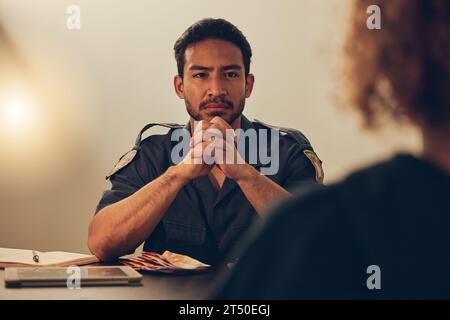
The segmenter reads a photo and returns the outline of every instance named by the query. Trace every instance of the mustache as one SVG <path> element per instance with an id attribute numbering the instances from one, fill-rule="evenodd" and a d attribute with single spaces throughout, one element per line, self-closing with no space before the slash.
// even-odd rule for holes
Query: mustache
<path id="1" fill-rule="evenodd" d="M 230 108 L 232 109 L 233 108 L 233 104 L 232 102 L 221 97 L 214 97 L 216 98 L 206 100 L 201 102 L 199 106 L 199 108 L 200 110 L 205 109 L 208 104 L 213 103 L 220 103 L 225 104 Z"/>

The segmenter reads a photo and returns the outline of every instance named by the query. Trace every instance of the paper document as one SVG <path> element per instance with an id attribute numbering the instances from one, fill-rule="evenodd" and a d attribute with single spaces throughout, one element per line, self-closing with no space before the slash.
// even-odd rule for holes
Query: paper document
<path id="1" fill-rule="evenodd" d="M 10 267 L 31 266 L 55 266 L 64 267 L 72 265 L 83 265 L 98 262 L 98 260 L 95 256 L 83 254 L 57 251 L 49 252 L 43 252 L 32 250 L 0 248 L 0 268 Z"/>

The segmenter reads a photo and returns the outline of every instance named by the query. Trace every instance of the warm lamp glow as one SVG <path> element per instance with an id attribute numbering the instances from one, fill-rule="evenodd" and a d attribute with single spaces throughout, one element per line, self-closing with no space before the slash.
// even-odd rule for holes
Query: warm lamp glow
<path id="1" fill-rule="evenodd" d="M 23 93 L 19 94 L 15 93 L 13 94 L 7 94 L 1 98 L 0 105 L 0 122 L 2 125 L 2 127 L 8 131 L 27 131 L 33 124 L 36 120 L 35 106 L 31 98 L 27 95 Z"/>

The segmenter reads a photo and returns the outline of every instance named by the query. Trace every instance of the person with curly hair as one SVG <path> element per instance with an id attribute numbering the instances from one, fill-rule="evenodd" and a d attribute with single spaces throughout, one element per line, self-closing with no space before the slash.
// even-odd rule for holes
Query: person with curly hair
<path id="1" fill-rule="evenodd" d="M 241 257 L 231 272 L 225 274 L 214 297 L 224 299 L 235 298 L 268 299 L 407 299 L 450 298 L 450 257 L 448 250 L 450 243 L 450 201 L 450 55 L 450 0 L 355 0 L 353 7 L 352 20 L 346 43 L 346 67 L 349 95 L 355 110 L 361 115 L 366 128 L 375 129 L 387 119 L 393 119 L 400 124 L 410 123 L 421 130 L 423 138 L 423 151 L 420 156 L 400 154 L 389 160 L 353 173 L 342 181 L 324 188 L 317 188 L 287 201 L 271 211 L 252 231 L 252 235 L 242 250 Z M 370 30 L 366 27 L 367 7 L 376 4 L 381 9 L 382 25 L 381 30 Z"/>

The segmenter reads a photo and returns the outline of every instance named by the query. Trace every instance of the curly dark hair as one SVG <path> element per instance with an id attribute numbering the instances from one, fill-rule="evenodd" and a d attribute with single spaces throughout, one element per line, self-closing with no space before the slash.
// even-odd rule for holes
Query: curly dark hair
<path id="1" fill-rule="evenodd" d="M 350 93 L 351 105 L 360 112 L 367 128 L 376 128 L 380 126 L 382 118 L 387 115 L 400 123 L 406 119 L 424 127 L 441 127 L 449 123 L 450 113 L 450 0 L 355 0 L 351 17 L 351 23 L 345 47 L 347 56 L 346 63 L 347 76 Z M 378 5 L 381 10 L 381 30 L 369 30 L 366 26 L 366 21 L 369 16 L 366 9 L 371 5 Z"/>
<path id="2" fill-rule="evenodd" d="M 193 24 L 180 36 L 174 45 L 174 51 L 177 64 L 178 73 L 182 78 L 185 61 L 185 51 L 188 46 L 194 43 L 207 39 L 219 39 L 228 41 L 239 47 L 242 53 L 246 77 L 250 71 L 250 65 L 252 53 L 251 47 L 245 36 L 243 34 L 236 26 L 226 20 L 222 19 L 205 18 Z"/>

